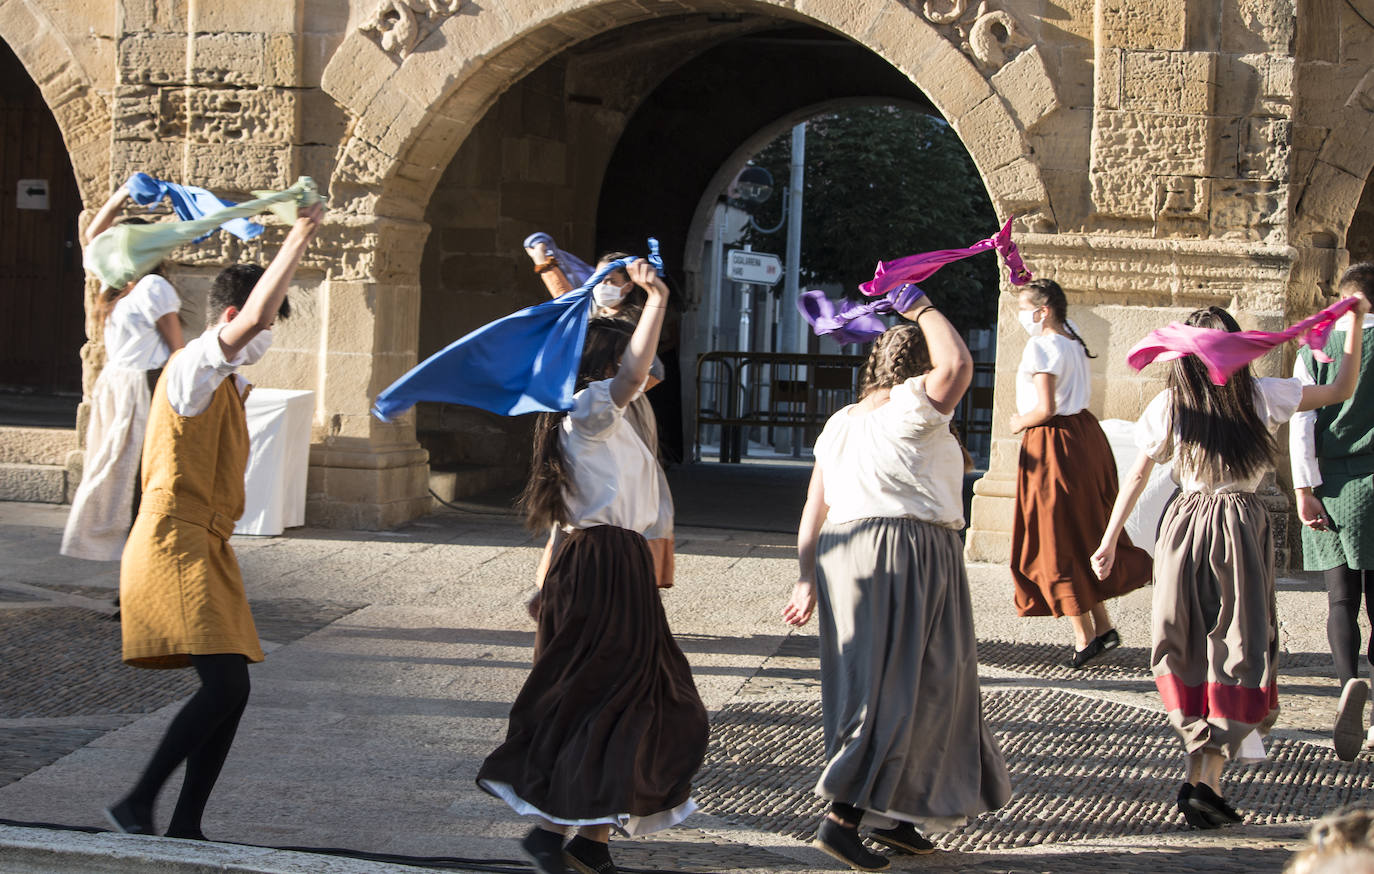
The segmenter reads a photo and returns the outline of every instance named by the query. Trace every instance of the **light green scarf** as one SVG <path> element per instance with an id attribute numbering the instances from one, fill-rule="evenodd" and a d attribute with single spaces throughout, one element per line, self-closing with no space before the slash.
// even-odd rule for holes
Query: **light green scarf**
<path id="1" fill-rule="evenodd" d="M 89 243 L 84 254 L 84 266 L 97 276 L 107 288 L 120 289 L 150 272 L 172 251 L 234 218 L 247 217 L 269 210 L 288 223 L 295 221 L 298 208 L 311 206 L 321 200 L 313 179 L 302 176 L 294 185 L 280 192 L 254 191 L 256 199 L 224 208 L 196 220 L 147 224 L 120 224 L 105 230 Z"/>

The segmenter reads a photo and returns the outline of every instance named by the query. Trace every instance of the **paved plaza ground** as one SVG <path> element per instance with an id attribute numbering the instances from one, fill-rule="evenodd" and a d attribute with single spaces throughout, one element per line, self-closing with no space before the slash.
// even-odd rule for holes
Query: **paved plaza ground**
<path id="1" fill-rule="evenodd" d="M 527 826 L 473 784 L 479 762 L 502 738 L 507 710 L 528 669 L 534 629 L 523 608 L 540 545 L 509 516 L 446 511 L 384 533 L 296 529 L 279 538 L 234 538 L 269 658 L 252 669 L 253 697 L 204 827 L 215 840 L 260 846 L 341 848 L 404 857 L 446 857 L 455 870 L 522 871 L 513 842 Z M 1172 805 L 1182 761 L 1148 676 L 1148 588 L 1113 605 L 1125 644 L 1082 673 L 1060 668 L 1070 633 L 1067 621 L 1016 619 L 1004 568 L 971 566 L 985 710 L 1012 771 L 1014 797 L 1007 807 L 939 837 L 936 855 L 893 860 L 895 870 L 1034 872 L 1280 871 L 1315 815 L 1369 795 L 1374 759 L 1338 762 L 1326 732 L 1338 692 L 1325 642 L 1325 594 L 1317 579 L 1280 580 L 1282 715 L 1265 765 L 1227 770 L 1227 796 L 1248 815 L 1244 826 L 1204 833 L 1187 830 Z M 791 633 L 777 618 L 795 575 L 794 535 L 688 526 L 679 531 L 678 585 L 662 597 L 713 720 L 710 753 L 695 785 L 701 811 L 677 829 L 612 845 L 623 870 L 780 872 L 837 870 L 832 860 L 806 845 L 823 805 L 810 793 L 822 762 L 815 625 Z M 0 820 L 101 828 L 101 809 L 129 787 L 168 721 L 195 685 L 191 671 L 138 671 L 119 664 L 119 625 L 108 616 L 118 568 L 56 555 L 66 507 L 0 503 Z M 0 825 L 0 871 L 405 871 L 399 866 L 161 839 L 24 828 Z M 172 802 L 165 794 L 158 821 L 164 824 Z"/>

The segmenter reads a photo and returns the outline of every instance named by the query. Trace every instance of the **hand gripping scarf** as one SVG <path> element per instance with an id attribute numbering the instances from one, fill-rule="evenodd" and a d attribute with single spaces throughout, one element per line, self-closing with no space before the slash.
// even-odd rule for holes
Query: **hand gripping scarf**
<path id="1" fill-rule="evenodd" d="M 1271 332 L 1254 330 L 1232 333 L 1222 330 L 1189 326 L 1176 322 L 1152 332 L 1129 351 L 1127 361 L 1137 372 L 1153 361 L 1167 362 L 1193 354 L 1202 360 L 1213 383 L 1222 386 L 1233 373 L 1287 340 L 1297 339 L 1312 349 L 1314 357 L 1323 362 L 1332 360 L 1322 350 L 1340 317 L 1356 306 L 1355 298 L 1345 298 L 1283 331 Z"/>
<path id="2" fill-rule="evenodd" d="M 254 192 L 256 199 L 218 210 L 199 219 L 177 222 L 161 222 L 145 225 L 128 223 L 113 226 L 100 234 L 85 247 L 84 266 L 97 276 L 106 287 L 118 289 L 147 274 L 175 249 L 204 235 L 231 219 L 248 217 L 269 210 L 287 222 L 295 222 L 297 208 L 312 205 L 320 200 L 314 181 L 309 177 L 301 177 L 293 186 L 281 192 Z"/>
<path id="3" fill-rule="evenodd" d="M 877 315 L 906 312 L 925 294 L 920 288 L 913 284 L 903 284 L 879 299 L 864 303 L 845 301 L 837 312 L 834 302 L 821 290 L 802 292 L 797 302 L 798 308 L 817 336 L 830 336 L 840 344 L 868 342 L 886 331 L 888 326 Z"/>
<path id="4" fill-rule="evenodd" d="M 631 257 L 611 262 L 597 270 L 576 290 L 481 326 L 420 363 L 378 395 L 371 412 L 381 421 L 392 421 L 421 400 L 469 405 L 507 416 L 543 411 L 570 411 L 592 305 L 592 290 L 603 278 L 639 259 Z M 649 238 L 649 261 L 660 273 L 664 270 L 657 239 Z"/>
<path id="5" fill-rule="evenodd" d="M 884 295 L 903 284 L 922 282 L 946 264 L 994 249 L 1000 254 L 1008 267 L 1010 281 L 1013 285 L 1022 286 L 1032 278 L 1032 274 L 1025 268 L 1016 245 L 1011 239 L 1012 216 L 996 235 L 962 249 L 940 250 L 913 255 L 878 264 L 873 279 L 859 286 L 860 292 L 869 297 Z"/>
<path id="6" fill-rule="evenodd" d="M 178 218 L 185 221 L 198 219 L 226 207 L 235 206 L 235 202 L 224 200 L 203 188 L 164 181 L 140 172 L 132 174 L 125 184 L 130 196 L 135 203 L 146 206 L 156 203 L 167 197 Z M 224 230 L 243 240 L 253 239 L 263 232 L 263 226 L 244 218 L 236 218 L 222 224 Z M 199 242 L 215 232 L 211 230 L 191 242 Z"/>
<path id="7" fill-rule="evenodd" d="M 593 268 L 588 265 L 576 256 L 559 248 L 551 236 L 544 232 L 536 232 L 525 239 L 523 246 L 527 249 L 532 248 L 541 241 L 546 245 L 548 253 L 556 258 L 569 282 L 576 286 L 580 286 L 593 273 Z"/>

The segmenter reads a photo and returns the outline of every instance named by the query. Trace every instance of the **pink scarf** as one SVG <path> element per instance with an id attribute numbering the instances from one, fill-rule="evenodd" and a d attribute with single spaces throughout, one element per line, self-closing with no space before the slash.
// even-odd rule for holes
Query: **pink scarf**
<path id="1" fill-rule="evenodd" d="M 1356 298 L 1343 299 L 1283 331 L 1271 332 L 1254 330 L 1232 333 L 1221 330 L 1189 326 L 1176 322 L 1152 332 L 1129 351 L 1127 361 L 1137 372 L 1153 361 L 1167 362 L 1193 354 L 1203 361 L 1214 384 L 1223 386 L 1233 373 L 1287 340 L 1295 339 L 1312 348 L 1314 357 L 1323 362 L 1332 360 L 1322 351 L 1338 319 L 1356 306 Z"/>
<path id="2" fill-rule="evenodd" d="M 1008 218 L 998 234 L 962 249 L 940 250 L 912 255 L 878 264 L 873 279 L 859 286 L 860 292 L 869 297 L 884 295 L 905 283 L 918 283 L 928 278 L 946 264 L 994 249 L 1000 254 L 1008 267 L 1010 282 L 1016 286 L 1025 285 L 1033 276 L 1024 266 L 1017 247 L 1011 239 L 1012 218 Z"/>

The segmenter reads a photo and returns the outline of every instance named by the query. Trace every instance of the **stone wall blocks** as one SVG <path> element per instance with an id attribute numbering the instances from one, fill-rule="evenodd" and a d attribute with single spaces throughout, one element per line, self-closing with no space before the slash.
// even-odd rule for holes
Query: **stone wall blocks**
<path id="1" fill-rule="evenodd" d="M 135 170 L 143 171 L 158 178 L 180 178 L 184 169 L 184 156 L 181 144 L 166 142 L 125 141 L 115 140 L 110 149 L 112 171 L 121 183 Z M 99 202 L 108 197 L 108 189 L 100 198 Z"/>
<path id="2" fill-rule="evenodd" d="M 246 192 L 257 189 L 277 190 L 289 186 L 296 178 L 293 150 L 288 146 L 236 144 L 230 149 L 222 146 L 191 143 L 186 150 L 186 179 L 217 180 L 217 188 Z"/>
<path id="3" fill-rule="evenodd" d="M 981 171 L 986 172 L 1006 165 L 1029 154 L 1029 148 L 1024 134 L 1017 123 L 1008 113 L 1006 105 L 999 96 L 991 95 L 970 111 L 957 118 L 951 119 L 951 123 L 965 143 L 977 143 L 978 147 L 970 150 Z"/>
<path id="4" fill-rule="evenodd" d="M 1038 168 L 1032 161 L 1026 158 L 1019 158 L 1008 164 L 984 174 L 987 186 L 999 216 L 1017 215 L 1038 232 L 1047 232 L 1053 230 L 1057 223 Z"/>
<path id="5" fill-rule="evenodd" d="M 190 84 L 211 86 L 222 85 L 250 87 L 260 84 L 293 84 L 277 82 L 268 69 L 265 56 L 266 37 L 259 33 L 197 33 L 190 38 L 192 57 Z"/>
<path id="6" fill-rule="evenodd" d="M 1223 240 L 1241 240 L 1277 245 L 1287 242 L 1288 187 L 1272 180 L 1235 180 L 1210 180 L 1211 192 L 1209 222 L 1213 236 Z"/>
<path id="7" fill-rule="evenodd" d="M 1295 225 L 1306 231 L 1325 230 L 1337 239 L 1343 238 L 1345 226 L 1349 219 L 1352 204 L 1357 204 L 1365 186 L 1366 177 L 1353 175 L 1348 171 L 1327 162 L 1324 157 L 1319 156 L 1307 178 L 1301 195 L 1295 206 Z"/>
<path id="8" fill-rule="evenodd" d="M 266 34 L 291 34 L 301 29 L 303 16 L 302 0 L 198 0 L 195 13 L 195 28 L 202 32 L 254 32 Z"/>
<path id="9" fill-rule="evenodd" d="M 122 29 L 135 26 L 152 33 L 174 33 L 184 35 L 187 31 L 189 18 L 188 14 L 190 0 L 117 0 L 116 6 L 119 16 L 123 20 L 118 24 Z"/>
<path id="10" fill-rule="evenodd" d="M 1180 51 L 1185 49 L 1187 3 L 1159 3 L 1152 0 L 1100 0 L 1097 12 L 1096 38 L 1099 45 L 1115 46 L 1130 50 Z"/>
<path id="11" fill-rule="evenodd" d="M 160 34 L 134 33 L 121 36 L 118 41 L 117 50 L 118 65 L 117 84 L 143 84 L 162 85 L 185 84 L 187 80 L 187 59 L 188 41 L 185 34 Z"/>
<path id="12" fill-rule="evenodd" d="M 1028 132 L 1032 131 L 1061 105 L 1054 84 L 1038 47 L 1033 46 L 1019 54 L 991 76 L 991 81 L 994 88 L 1007 103 L 1023 129 Z"/>
<path id="13" fill-rule="evenodd" d="M 287 145 L 300 140 L 301 94 L 292 90 L 277 88 L 199 88 L 168 90 L 169 101 L 163 115 L 167 122 L 159 133 L 166 138 L 184 138 L 195 144 L 221 144 L 234 146 L 264 144 Z"/>
<path id="14" fill-rule="evenodd" d="M 385 52 L 372 40 L 353 30 L 348 34 L 335 51 L 331 61 L 323 71 L 320 87 L 355 117 L 361 117 L 399 66 L 399 60 Z"/>

